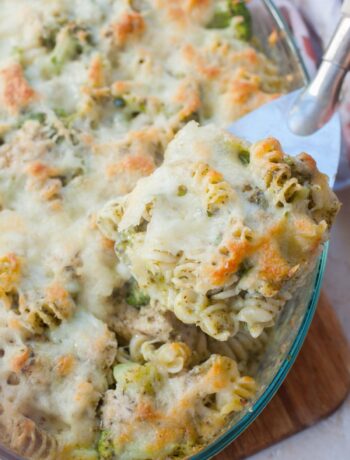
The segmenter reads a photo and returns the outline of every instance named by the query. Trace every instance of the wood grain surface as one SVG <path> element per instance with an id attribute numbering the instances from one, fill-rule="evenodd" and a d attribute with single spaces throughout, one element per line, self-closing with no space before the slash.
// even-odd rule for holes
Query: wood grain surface
<path id="1" fill-rule="evenodd" d="M 335 313 L 324 294 L 322 292 L 318 306 L 317 311 L 302 349 L 292 369 L 278 392 L 267 407 L 252 425 L 235 441 L 221 453 L 215 457 L 215 460 L 235 460 L 242 459 L 276 443 L 281 440 L 294 434 L 328 416 L 340 406 L 348 394 L 350 387 L 350 352 L 348 344 Z"/>

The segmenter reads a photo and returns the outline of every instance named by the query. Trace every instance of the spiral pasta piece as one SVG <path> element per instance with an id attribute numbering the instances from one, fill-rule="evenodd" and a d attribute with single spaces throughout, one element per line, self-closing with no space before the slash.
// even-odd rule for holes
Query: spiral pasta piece
<path id="1" fill-rule="evenodd" d="M 124 212 L 123 196 L 119 198 L 108 203 L 99 214 L 97 220 L 97 224 L 100 230 L 108 239 L 115 240 L 118 230 L 118 225 L 123 216 Z"/>
<path id="2" fill-rule="evenodd" d="M 229 184 L 226 182 L 221 174 L 213 169 L 208 164 L 202 163 L 194 163 L 192 171 L 192 176 L 196 186 L 201 190 L 204 195 L 204 202 L 209 216 L 222 207 L 229 200 L 233 193 L 233 191 Z"/>
<path id="3" fill-rule="evenodd" d="M 0 297 L 14 289 L 20 277 L 21 271 L 21 265 L 19 257 L 15 253 L 10 253 L 0 257 Z"/>
<path id="4" fill-rule="evenodd" d="M 24 417 L 13 420 L 10 427 L 7 428 L 9 436 L 8 445 L 14 450 L 24 456 L 36 460 L 51 460 L 55 459 L 58 452 L 57 445 L 57 441 L 54 437 L 49 435 L 38 427 L 32 420 Z"/>
<path id="5" fill-rule="evenodd" d="M 152 306 L 161 310 L 171 310 L 182 323 L 198 325 L 204 333 L 219 341 L 226 341 L 246 327 L 253 338 L 259 337 L 264 330 L 273 326 L 282 308 L 314 267 L 323 241 L 327 238 L 331 216 L 336 212 L 337 201 L 329 187 L 324 190 L 323 220 L 320 215 L 320 184 L 325 185 L 324 178 L 310 157 L 304 154 L 295 159 L 284 154 L 279 142 L 271 137 L 251 145 L 213 127 L 200 127 L 192 121 L 179 132 L 167 150 L 164 163 L 153 174 L 143 179 L 125 199 L 125 214 L 121 219 L 115 240 L 117 254 L 128 267 L 142 290 L 148 294 Z M 145 209 L 152 202 L 152 213 Z"/>

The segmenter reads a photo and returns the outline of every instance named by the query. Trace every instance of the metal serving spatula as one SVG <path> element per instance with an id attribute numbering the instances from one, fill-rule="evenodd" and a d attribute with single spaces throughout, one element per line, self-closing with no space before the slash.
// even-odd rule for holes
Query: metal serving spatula
<path id="1" fill-rule="evenodd" d="M 339 162 L 341 149 L 341 127 L 338 114 L 334 113 L 338 100 L 341 87 L 346 74 L 350 67 L 350 0 L 345 0 L 342 9 L 342 17 L 327 49 L 317 73 L 313 80 L 306 88 L 297 90 L 266 104 L 235 122 L 228 127 L 229 131 L 252 142 L 271 136 L 276 137 L 280 142 L 285 152 L 293 156 L 304 150 L 313 156 L 317 162 L 318 168 L 329 176 L 331 184 L 333 185 Z"/>

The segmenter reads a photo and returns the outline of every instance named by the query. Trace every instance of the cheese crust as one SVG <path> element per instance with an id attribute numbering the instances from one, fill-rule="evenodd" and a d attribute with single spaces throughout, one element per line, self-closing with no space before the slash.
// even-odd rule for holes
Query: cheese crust
<path id="1" fill-rule="evenodd" d="M 203 332 L 220 341 L 225 341 L 236 334 L 243 327 L 247 327 L 253 337 L 257 338 L 265 328 L 273 325 L 276 316 L 298 287 L 303 285 L 307 276 L 314 268 L 323 243 L 327 239 L 330 226 L 338 209 L 338 201 L 328 185 L 326 176 L 319 172 L 312 158 L 305 153 L 293 158 L 284 154 L 278 141 L 272 137 L 250 145 L 213 126 L 200 127 L 193 121 L 182 129 L 168 146 L 163 164 L 151 175 L 140 180 L 132 192 L 107 204 L 100 214 L 98 225 L 105 235 L 116 242 L 115 249 L 121 261 L 127 265 L 142 290 L 148 294 L 152 303 L 158 308 L 170 310 L 183 322 L 199 326 Z"/>

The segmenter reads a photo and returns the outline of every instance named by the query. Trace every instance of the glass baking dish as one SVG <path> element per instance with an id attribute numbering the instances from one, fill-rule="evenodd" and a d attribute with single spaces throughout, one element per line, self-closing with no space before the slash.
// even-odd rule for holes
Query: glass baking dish
<path id="1" fill-rule="evenodd" d="M 315 270 L 311 273 L 306 284 L 286 306 L 280 315 L 268 346 L 260 362 L 256 377 L 258 382 L 259 388 L 257 396 L 244 410 L 230 419 L 224 430 L 202 450 L 190 458 L 194 460 L 205 460 L 211 458 L 233 441 L 249 426 L 265 407 L 277 391 L 291 367 L 301 347 L 308 330 L 316 308 L 326 262 L 327 252 L 327 245 L 326 245 Z M 255 45 L 271 58 L 278 66 L 286 81 L 286 90 L 290 91 L 306 84 L 308 80 L 308 76 L 304 64 L 286 24 L 281 15 L 271 0 L 251 0 L 248 5 L 252 13 Z M 0 460 L 24 460 L 20 456 L 0 446 Z M 268 39 L 272 32 L 277 32 L 279 39 L 275 45 L 271 46 Z"/>

